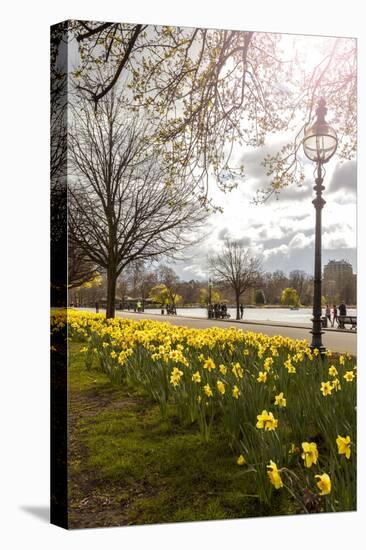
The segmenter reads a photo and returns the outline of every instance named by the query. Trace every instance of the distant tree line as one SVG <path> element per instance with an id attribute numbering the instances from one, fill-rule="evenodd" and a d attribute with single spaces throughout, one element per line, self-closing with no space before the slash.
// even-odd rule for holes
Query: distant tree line
<path id="1" fill-rule="evenodd" d="M 166 265 L 155 266 L 151 263 L 137 262 L 130 266 L 123 275 L 118 278 L 116 286 L 116 298 L 117 308 L 121 303 L 127 303 L 128 298 L 143 300 L 154 300 L 157 304 L 163 302 L 183 306 L 193 305 L 207 307 L 211 293 L 211 303 L 218 303 L 222 301 L 230 305 L 236 305 L 235 291 L 231 286 L 214 282 L 210 293 L 208 280 L 192 279 L 188 281 L 181 279 L 172 268 Z M 313 277 L 302 270 L 293 270 L 287 276 L 281 269 L 273 272 L 263 272 L 258 277 L 254 286 L 245 290 L 240 299 L 242 304 L 261 306 L 268 305 L 311 306 L 313 297 Z M 94 306 L 95 302 L 106 299 L 107 293 L 106 275 L 102 273 L 99 277 L 95 274 L 93 279 L 79 286 L 75 283 L 69 290 L 69 301 L 75 304 L 87 306 Z M 348 304 L 357 304 L 355 292 L 343 295 L 341 287 L 337 294 L 328 294 L 326 284 L 324 284 L 323 303 L 336 304 L 343 300 Z M 159 296 L 165 298 L 160 301 Z"/>
<path id="2" fill-rule="evenodd" d="M 141 262 L 137 262 L 129 267 L 122 276 L 118 278 L 116 286 L 116 302 L 118 307 L 120 302 L 126 303 L 128 298 L 143 300 L 154 298 L 157 303 L 159 294 L 166 295 L 165 302 L 176 303 L 180 305 L 199 305 L 204 306 L 208 304 L 210 292 L 207 280 L 192 279 L 188 281 L 181 280 L 172 268 L 166 265 L 155 266 Z M 295 287 L 294 277 L 287 277 L 281 270 L 273 273 L 264 273 L 257 280 L 257 288 L 246 289 L 241 298 L 242 303 L 249 305 L 281 304 L 281 296 L 284 289 L 290 286 L 294 287 L 299 293 L 299 287 Z M 75 304 L 92 306 L 97 301 L 105 300 L 107 295 L 107 283 L 106 274 L 102 273 L 100 277 L 94 277 L 94 279 L 79 286 L 74 286 L 69 291 L 69 301 Z M 215 281 L 211 290 L 211 299 L 212 303 L 223 301 L 231 305 L 235 304 L 235 290 L 228 285 L 220 284 Z M 301 303 L 308 306 L 311 302 L 312 279 L 308 275 L 301 296 Z"/>

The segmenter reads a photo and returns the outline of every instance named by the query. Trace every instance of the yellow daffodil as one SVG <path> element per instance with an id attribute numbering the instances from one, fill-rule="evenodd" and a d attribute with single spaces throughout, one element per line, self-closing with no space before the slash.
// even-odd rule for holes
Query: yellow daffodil
<path id="1" fill-rule="evenodd" d="M 257 381 L 260 383 L 265 383 L 267 379 L 267 372 L 261 372 L 263 371 L 259 372 L 259 376 L 257 377 Z"/>
<path id="2" fill-rule="evenodd" d="M 263 429 L 266 431 L 271 431 L 276 429 L 278 425 L 278 419 L 275 419 L 272 412 L 268 412 L 264 409 L 261 414 L 257 416 L 257 422 L 256 427 L 259 429 Z"/>
<path id="3" fill-rule="evenodd" d="M 169 354 L 169 358 L 173 360 L 173 361 L 177 361 L 179 359 L 180 355 L 179 351 L 177 350 L 171 350 Z"/>
<path id="4" fill-rule="evenodd" d="M 336 441 L 338 448 L 338 453 L 340 454 L 344 454 L 348 460 L 349 458 L 350 460 L 351 452 L 351 440 L 350 436 L 343 437 L 339 435 L 338 436 L 336 440 Z"/>
<path id="5" fill-rule="evenodd" d="M 270 459 L 270 463 L 267 466 L 267 474 L 269 478 L 271 483 L 274 485 L 275 489 L 279 489 L 283 487 L 283 483 L 280 474 L 280 470 L 278 470 L 276 463 L 271 460 Z"/>
<path id="6" fill-rule="evenodd" d="M 292 364 L 291 359 L 292 358 L 288 358 L 285 362 L 284 365 L 287 370 L 289 374 L 295 374 L 296 372 L 296 367 Z"/>
<path id="7" fill-rule="evenodd" d="M 177 386 L 183 374 L 183 372 L 176 367 L 174 367 L 171 373 L 170 382 L 175 388 Z"/>
<path id="8" fill-rule="evenodd" d="M 127 355 L 125 351 L 124 351 L 120 352 L 120 353 L 118 357 L 118 362 L 120 365 L 124 365 L 126 361 Z"/>
<path id="9" fill-rule="evenodd" d="M 331 395 L 333 387 L 332 383 L 329 381 L 325 382 L 323 382 L 322 381 L 320 390 L 324 397 L 325 396 Z"/>
<path id="10" fill-rule="evenodd" d="M 354 380 L 355 376 L 353 372 L 354 371 L 348 371 L 344 374 L 343 378 L 348 382 L 352 382 Z"/>
<path id="11" fill-rule="evenodd" d="M 246 464 L 246 460 L 242 454 L 238 457 L 237 462 L 237 464 L 240 466 L 242 466 Z"/>
<path id="12" fill-rule="evenodd" d="M 219 366 L 219 370 L 221 374 L 226 375 L 227 371 L 227 367 L 222 364 L 220 365 Z"/>
<path id="13" fill-rule="evenodd" d="M 316 464 L 318 459 L 318 453 L 317 446 L 315 442 L 303 442 L 302 445 L 303 452 L 301 456 L 304 461 L 304 465 L 308 468 L 309 468 L 313 465 L 311 464 Z"/>
<path id="14" fill-rule="evenodd" d="M 232 367 L 232 371 L 236 377 L 237 378 L 243 378 L 243 370 L 239 363 L 237 361 Z"/>
<path id="15" fill-rule="evenodd" d="M 334 377 L 338 375 L 338 372 L 335 366 L 332 365 L 329 369 L 328 371 L 329 375 Z"/>
<path id="16" fill-rule="evenodd" d="M 288 414 L 283 414 L 283 431 L 280 430 L 278 443 L 285 452 L 296 453 L 303 458 L 304 469 L 316 468 L 321 461 L 315 442 L 299 442 L 296 435 L 297 413 L 309 414 L 307 406 L 314 407 L 311 416 L 322 415 L 322 407 L 329 405 L 319 396 L 319 386 L 322 395 L 331 397 L 344 425 L 350 425 L 349 432 L 345 431 L 343 436 L 333 434 L 334 454 L 339 453 L 339 466 L 345 466 L 352 457 L 351 429 L 355 426 L 351 415 L 354 410 L 354 394 L 357 370 L 354 357 L 344 354 L 338 359 L 339 355 L 328 353 L 326 362 L 318 362 L 307 341 L 247 332 L 233 328 L 213 327 L 202 329 L 174 326 L 169 323 L 144 319 L 134 320 L 118 318 L 105 320 L 104 315 L 72 310 L 62 314 L 51 314 L 51 331 L 56 332 L 67 326 L 69 340 L 77 345 L 80 353 L 93 354 L 97 362 L 106 363 L 105 373 L 119 382 L 140 380 L 143 387 L 154 392 L 158 401 L 167 397 L 172 401 L 179 397 L 179 404 L 191 414 L 195 414 L 195 409 L 204 414 L 212 404 L 212 413 L 219 410 L 225 399 L 225 428 L 238 427 L 247 420 L 246 415 L 251 413 L 251 402 L 267 403 L 273 394 L 273 409 L 287 406 L 287 397 L 290 401 Z M 285 468 L 281 470 L 268 454 L 264 455 L 258 450 L 258 465 L 265 467 L 270 481 L 276 489 L 281 487 Z M 266 444 L 273 444 L 271 434 L 264 433 L 278 429 L 279 422 L 269 410 L 263 410 L 255 419 L 256 429 L 261 430 Z M 331 487 L 330 477 L 319 469 L 316 479 L 321 495 L 329 494 Z M 324 416 L 324 428 L 319 431 L 321 437 L 327 438 L 332 429 L 330 417 Z M 314 380 L 319 374 L 323 381 L 315 390 L 319 397 L 311 395 Z M 168 371 L 168 396 L 159 385 L 159 380 L 164 379 Z M 298 384 L 287 383 L 292 376 L 301 380 L 302 393 L 298 391 Z M 243 454 L 234 458 L 239 466 L 246 464 L 247 457 Z M 113 367 L 123 367 L 123 379 L 117 376 Z M 342 403 L 346 397 L 351 407 L 344 409 Z M 294 399 L 299 401 L 292 411 Z M 325 452 L 324 464 L 329 462 Z M 249 407 L 242 410 L 241 404 Z"/>
<path id="17" fill-rule="evenodd" d="M 325 473 L 321 474 L 323 475 L 315 475 L 315 478 L 320 480 L 317 483 L 317 487 L 319 488 L 320 492 L 319 494 L 322 496 L 329 494 L 331 491 L 331 481 L 329 475 Z"/>
<path id="18" fill-rule="evenodd" d="M 204 389 L 204 393 L 205 393 L 207 397 L 212 397 L 213 395 L 213 393 L 209 384 L 206 384 L 203 389 Z"/>
<path id="19" fill-rule="evenodd" d="M 272 357 L 269 357 L 265 359 L 263 367 L 265 371 L 269 372 L 271 370 L 274 361 Z"/>
<path id="20" fill-rule="evenodd" d="M 192 381 L 196 383 L 200 383 L 201 381 L 201 377 L 199 371 L 196 371 L 192 376 Z"/>
<path id="21" fill-rule="evenodd" d="M 281 393 L 276 396 L 275 397 L 275 402 L 274 404 L 279 407 L 282 408 L 282 407 L 286 407 L 287 401 L 285 397 L 284 399 L 284 395 L 282 391 Z"/>
<path id="22" fill-rule="evenodd" d="M 210 372 L 216 368 L 216 366 L 214 362 L 211 358 L 207 358 L 203 365 L 203 368 L 207 369 Z"/>

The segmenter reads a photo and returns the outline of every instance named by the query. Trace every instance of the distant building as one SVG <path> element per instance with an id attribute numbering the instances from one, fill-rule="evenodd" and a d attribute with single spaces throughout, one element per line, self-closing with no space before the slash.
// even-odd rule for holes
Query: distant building
<path id="1" fill-rule="evenodd" d="M 349 304 L 356 304 L 356 282 L 357 276 L 353 272 L 353 267 L 347 260 L 330 260 L 327 265 L 324 266 L 323 277 L 323 287 L 325 296 L 329 299 L 336 301 L 342 300 Z"/>
<path id="2" fill-rule="evenodd" d="M 331 280 L 343 279 L 353 275 L 353 269 L 351 264 L 345 260 L 330 260 L 326 266 L 324 266 L 324 279 L 333 279 Z"/>

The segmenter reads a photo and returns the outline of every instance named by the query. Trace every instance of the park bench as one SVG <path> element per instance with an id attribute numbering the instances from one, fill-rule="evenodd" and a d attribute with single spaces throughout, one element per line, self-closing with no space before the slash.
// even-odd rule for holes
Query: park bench
<path id="1" fill-rule="evenodd" d="M 357 316 L 351 316 L 347 315 L 345 316 L 338 316 L 338 324 L 339 328 L 344 329 L 345 329 L 346 325 L 351 325 L 349 330 L 356 329 L 357 327 Z"/>

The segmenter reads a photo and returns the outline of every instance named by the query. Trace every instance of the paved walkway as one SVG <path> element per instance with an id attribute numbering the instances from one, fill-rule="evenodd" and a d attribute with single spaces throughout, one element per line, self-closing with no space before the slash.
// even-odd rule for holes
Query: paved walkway
<path id="1" fill-rule="evenodd" d="M 311 343 L 310 327 L 303 325 L 284 324 L 272 322 L 270 323 L 228 320 L 229 321 L 201 319 L 192 317 L 158 315 L 145 313 L 138 313 L 116 310 L 116 316 L 126 318 L 135 319 L 149 319 L 160 322 L 170 322 L 171 324 L 196 328 L 205 328 L 213 326 L 242 328 L 244 330 L 259 333 L 263 333 L 270 336 L 279 335 L 296 339 L 306 339 Z M 357 336 L 355 332 L 348 330 L 324 329 L 323 342 L 327 349 L 335 352 L 344 353 L 348 352 L 357 355 Z M 90 311 L 96 311 L 91 308 Z"/>

